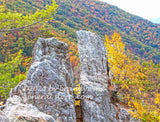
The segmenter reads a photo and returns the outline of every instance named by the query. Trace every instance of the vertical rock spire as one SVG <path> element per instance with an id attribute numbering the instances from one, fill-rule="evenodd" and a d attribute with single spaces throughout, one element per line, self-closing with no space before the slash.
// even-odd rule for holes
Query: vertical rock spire
<path id="1" fill-rule="evenodd" d="M 107 65 L 106 50 L 103 42 L 98 35 L 97 35 L 93 33 L 81 30 L 77 31 L 78 47 L 80 59 L 81 67 L 80 82 L 82 91 L 81 92 L 81 100 L 83 117 L 83 121 L 86 122 L 116 122 L 116 115 L 117 111 L 115 107 L 111 104 L 109 91 L 108 90 L 108 84 Z"/>
<path id="2" fill-rule="evenodd" d="M 31 66 L 28 72 L 26 80 L 25 80 L 20 83 L 12 90 L 11 95 L 11 96 L 16 95 L 20 96 L 22 99 L 23 103 L 27 103 L 31 104 L 35 106 L 41 111 L 50 115 L 53 116 L 56 121 L 61 122 L 75 122 L 76 120 L 75 109 L 74 104 L 73 87 L 72 89 L 73 83 L 73 75 L 69 59 L 68 48 L 67 44 L 60 42 L 56 39 L 55 38 L 51 38 L 47 39 L 39 38 L 33 49 L 33 61 Z"/>

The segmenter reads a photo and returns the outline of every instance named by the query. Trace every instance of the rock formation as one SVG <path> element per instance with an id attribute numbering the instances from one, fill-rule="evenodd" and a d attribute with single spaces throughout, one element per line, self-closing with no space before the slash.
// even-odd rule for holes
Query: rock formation
<path id="1" fill-rule="evenodd" d="M 10 97 L 7 102 L 4 112 L 0 111 L 0 121 L 5 122 L 13 122 L 11 121 L 21 122 L 28 121 L 33 122 L 37 121 L 52 122 L 76 122 L 76 115 L 74 103 L 73 86 L 73 75 L 69 59 L 68 47 L 65 43 L 61 42 L 54 38 L 47 39 L 39 38 L 33 49 L 33 61 L 29 70 L 27 74 L 27 78 L 23 81 L 18 84 L 15 88 L 10 91 Z M 107 54 L 106 49 L 103 42 L 99 36 L 93 33 L 80 30 L 82 31 L 77 31 L 78 46 L 79 54 L 81 65 L 80 82 L 81 88 L 81 96 L 80 94 L 81 105 L 76 109 L 77 113 L 80 112 L 77 116 L 77 122 L 81 121 L 86 122 L 138 122 L 138 120 L 133 119 L 129 113 L 124 108 L 117 104 L 112 105 L 111 100 L 110 92 L 108 86 L 109 73 L 108 68 L 106 54 Z"/>
<path id="2" fill-rule="evenodd" d="M 81 88 L 81 102 L 83 117 L 83 122 L 118 122 L 116 121 L 123 122 L 131 122 L 131 117 L 129 113 L 124 109 L 120 108 L 120 111 L 112 104 L 111 103 L 109 90 L 108 85 L 108 75 L 107 62 L 106 53 L 107 55 L 106 49 L 103 42 L 98 35 L 95 34 L 90 32 L 84 31 L 80 30 L 82 31 L 77 31 L 78 47 L 81 66 L 80 82 Z"/>
<path id="3" fill-rule="evenodd" d="M 31 66 L 28 72 L 26 80 L 25 80 L 20 83 L 11 91 L 10 95 L 12 96 L 16 95 L 21 97 L 23 103 L 31 104 L 35 106 L 41 111 L 52 116 L 56 121 L 61 122 L 75 122 L 76 120 L 75 110 L 74 103 L 73 90 L 72 86 L 73 82 L 73 75 L 69 59 L 68 48 L 68 47 L 65 43 L 61 42 L 54 38 L 47 39 L 39 38 L 33 49 L 33 61 Z"/>
<path id="4" fill-rule="evenodd" d="M 100 38 L 100 37 L 93 33 L 85 31 L 78 31 L 77 33 L 79 54 L 81 65 L 80 83 L 81 85 L 81 100 L 83 117 L 83 121 L 86 122 L 107 122 L 116 121 L 116 115 L 117 111 L 115 107 L 111 104 L 109 91 L 108 90 L 108 83 L 107 66 L 106 49 L 103 42 Z"/>

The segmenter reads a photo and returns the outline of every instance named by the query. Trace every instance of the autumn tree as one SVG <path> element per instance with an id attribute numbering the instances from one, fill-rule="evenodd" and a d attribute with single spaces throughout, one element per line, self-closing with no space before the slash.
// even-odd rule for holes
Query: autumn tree
<path id="1" fill-rule="evenodd" d="M 2 3 L 0 6 L 0 32 L 6 32 L 10 31 L 21 30 L 29 27 L 34 25 L 38 23 L 45 22 L 52 18 L 56 11 L 57 7 L 57 5 L 54 0 L 53 1 L 51 6 L 47 5 L 45 9 L 39 10 L 37 10 L 34 14 L 30 14 L 24 15 L 21 13 L 19 13 L 15 11 L 10 10 L 6 7 L 6 3 L 5 0 L 1 0 L 0 2 Z"/>
<path id="2" fill-rule="evenodd" d="M 0 35 L 5 34 L 3 35 L 7 34 L 6 36 L 6 40 L 0 40 L 1 49 L 0 53 L 0 57 L 4 57 L 0 61 L 0 101 L 7 98 L 11 89 L 15 87 L 18 83 L 24 79 L 25 79 L 26 75 L 27 68 L 29 67 L 28 64 L 30 64 L 31 60 L 29 57 L 22 55 L 24 52 L 22 52 L 27 50 L 25 50 L 24 41 L 26 44 L 26 38 L 16 38 L 12 32 L 24 30 L 28 29 L 29 27 L 33 27 L 33 25 L 44 23 L 53 18 L 53 16 L 56 12 L 57 7 L 58 7 L 55 1 L 53 0 L 51 5 L 46 5 L 45 9 L 37 9 L 33 14 L 29 13 L 21 13 L 11 9 L 7 7 L 7 3 L 8 4 L 15 1 L 16 0 L 9 0 L 11 1 L 4 0 L 0 0 Z M 12 50 L 12 54 L 10 53 Z M 19 49 L 24 49 L 22 50 Z"/>
<path id="3" fill-rule="evenodd" d="M 26 59 L 28 60 L 22 61 L 24 60 L 22 56 L 23 51 L 22 53 L 21 49 L 14 57 L 11 57 L 12 60 L 5 63 L 0 63 L 0 77 L 1 75 L 0 80 L 0 100 L 6 99 L 8 96 L 11 89 L 12 88 L 14 88 L 18 83 L 26 78 L 26 74 L 27 73 L 23 72 L 22 66 L 24 65 L 25 67 L 25 62 L 26 63 L 30 60 L 32 59 L 30 58 Z M 23 62 L 24 64 L 22 64 Z"/>
<path id="4" fill-rule="evenodd" d="M 145 61 L 141 62 L 140 60 L 136 60 L 130 56 L 128 55 L 131 54 L 128 50 L 126 52 L 125 49 L 125 45 L 122 41 L 121 37 L 118 33 L 114 32 L 110 40 L 108 36 L 106 36 L 105 47 L 106 45 L 108 59 L 110 70 L 114 75 L 112 82 L 116 83 L 119 87 L 120 88 L 117 95 L 120 100 L 129 106 L 131 111 L 130 112 L 133 116 L 134 117 L 140 119 L 145 122 L 149 122 L 153 121 L 157 122 L 160 121 L 160 113 L 159 106 L 160 108 L 159 93 L 159 89 L 158 91 L 160 85 L 156 85 L 160 83 L 159 82 L 160 74 L 159 76 L 160 71 L 160 67 L 159 64 L 155 65 L 151 60 L 151 62 L 147 62 Z"/>

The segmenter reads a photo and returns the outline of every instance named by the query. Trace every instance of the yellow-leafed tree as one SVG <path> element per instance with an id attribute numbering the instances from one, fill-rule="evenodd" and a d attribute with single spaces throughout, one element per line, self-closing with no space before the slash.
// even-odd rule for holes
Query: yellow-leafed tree
<path id="1" fill-rule="evenodd" d="M 159 64 L 155 65 L 151 62 L 143 62 L 143 63 L 138 60 L 136 60 L 129 56 L 130 52 L 129 51 L 125 51 L 125 45 L 122 41 L 121 37 L 117 32 L 113 32 L 115 33 L 111 36 L 111 40 L 106 34 L 106 39 L 105 44 L 107 51 L 108 62 L 109 64 L 110 70 L 114 75 L 112 81 L 120 86 L 120 88 L 118 92 L 118 96 L 121 101 L 128 105 L 131 111 L 130 112 L 133 116 L 137 118 L 142 120 L 144 122 L 152 122 L 150 121 L 159 122 L 160 120 L 160 111 L 159 107 L 160 107 L 159 93 L 157 89 L 160 87 L 156 84 L 159 84 L 159 74 L 160 70 L 158 70 L 160 66 Z M 147 98 L 150 96 L 150 99 Z M 149 90 L 151 91 L 153 92 L 149 92 Z"/>

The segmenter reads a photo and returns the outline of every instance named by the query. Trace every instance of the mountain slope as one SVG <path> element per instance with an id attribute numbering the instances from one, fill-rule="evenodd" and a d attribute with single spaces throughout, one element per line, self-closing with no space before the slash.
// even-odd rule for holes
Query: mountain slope
<path id="1" fill-rule="evenodd" d="M 67 1 L 67 2 L 64 0 L 63 2 L 59 1 L 57 2 L 59 5 L 58 13 L 58 17 L 62 17 L 65 21 L 64 22 L 62 18 L 61 21 L 62 22 L 73 28 L 77 29 L 76 26 L 72 26 L 68 24 L 72 22 L 70 20 L 75 23 L 78 24 L 78 27 L 84 29 L 88 29 L 96 32 L 104 37 L 105 34 L 110 35 L 115 31 L 116 31 L 121 34 L 123 41 L 125 41 L 126 42 L 129 49 L 136 54 L 138 54 L 143 57 L 149 58 L 153 57 L 152 58 L 156 63 L 158 59 L 159 61 L 160 51 L 160 34 L 160 26 L 152 23 L 139 17 L 130 14 L 116 7 L 99 1 L 93 0 L 73 0 L 69 2 L 68 0 Z"/>
<path id="2" fill-rule="evenodd" d="M 54 29 L 55 32 L 60 34 L 64 33 L 65 34 L 65 38 L 72 42 L 72 43 L 76 43 L 76 38 L 75 31 L 80 29 L 89 30 L 98 34 L 104 39 L 104 35 L 106 34 L 108 35 L 112 35 L 114 31 L 117 31 L 122 36 L 122 40 L 126 43 L 128 49 L 135 54 L 140 56 L 140 57 L 148 59 L 152 59 L 155 63 L 159 63 L 160 59 L 160 25 L 156 24 L 154 24 L 151 22 L 136 16 L 130 14 L 116 7 L 100 1 L 96 0 L 56 0 L 56 1 L 59 6 L 58 11 L 57 9 L 57 14 L 52 21 L 49 22 L 48 26 L 51 33 Z M 10 8 L 11 8 L 11 6 L 17 9 L 17 11 L 22 11 L 23 13 L 28 12 L 34 12 L 37 8 L 39 9 L 43 8 L 46 4 L 51 4 L 51 0 L 17 0 L 11 3 L 8 3 Z"/>

